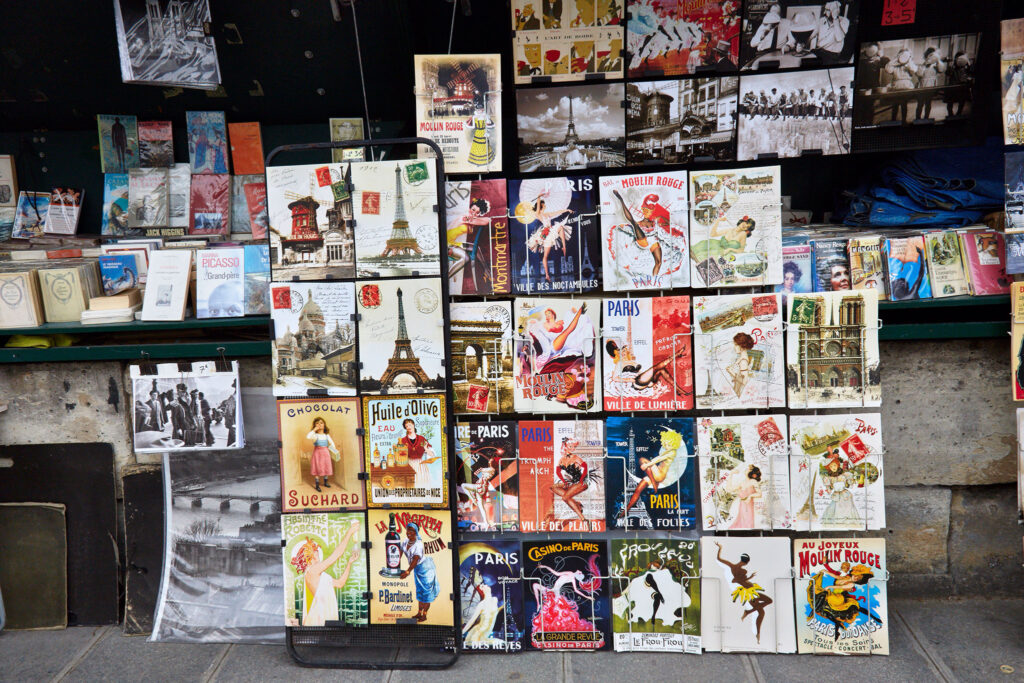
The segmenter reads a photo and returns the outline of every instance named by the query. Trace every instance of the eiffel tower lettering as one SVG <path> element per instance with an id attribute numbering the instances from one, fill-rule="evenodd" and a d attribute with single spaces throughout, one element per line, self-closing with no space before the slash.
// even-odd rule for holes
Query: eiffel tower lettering
<path id="1" fill-rule="evenodd" d="M 389 360 L 386 368 L 380 379 L 381 389 L 390 387 L 397 377 L 404 374 L 412 376 L 415 380 L 417 387 L 423 387 L 430 381 L 422 367 L 412 348 L 406 326 L 401 287 L 397 291 L 398 305 L 398 328 L 393 355 Z"/>
<path id="2" fill-rule="evenodd" d="M 409 230 L 409 224 L 405 214 L 404 199 L 401 186 L 400 167 L 396 163 L 395 170 L 396 204 L 391 236 L 387 241 L 385 249 L 380 257 L 399 256 L 410 256 L 423 253 L 416 239 Z"/>

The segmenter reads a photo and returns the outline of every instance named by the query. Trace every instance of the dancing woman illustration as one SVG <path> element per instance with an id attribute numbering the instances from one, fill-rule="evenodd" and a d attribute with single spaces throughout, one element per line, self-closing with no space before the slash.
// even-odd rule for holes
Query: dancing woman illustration
<path id="1" fill-rule="evenodd" d="M 654 262 L 651 275 L 656 275 L 660 273 L 663 258 L 661 245 L 657 239 L 657 230 L 653 229 L 648 234 L 633 217 L 625 202 L 617 190 L 613 190 L 613 195 L 618 201 L 621 215 L 628 223 L 630 230 L 625 230 L 623 226 L 617 226 L 620 230 L 630 236 L 636 246 L 642 250 L 646 250 L 650 252 Z M 667 213 L 664 208 L 657 204 L 658 195 L 648 195 L 644 200 L 641 210 L 644 214 L 646 223 L 655 228 L 660 217 L 660 212 L 664 212 L 667 218 Z"/>
<path id="2" fill-rule="evenodd" d="M 734 226 L 728 225 L 728 219 L 723 215 L 712 224 L 708 239 L 699 241 L 690 248 L 693 261 L 700 262 L 712 258 L 717 259 L 732 254 L 745 252 L 748 238 L 752 235 L 756 227 L 756 221 L 748 216 L 743 216 Z"/>
<path id="3" fill-rule="evenodd" d="M 670 429 L 664 429 L 660 434 L 661 446 L 658 456 L 652 459 L 640 458 L 639 464 L 644 476 L 638 483 L 628 503 L 622 511 L 621 516 L 625 518 L 628 512 L 638 501 L 642 492 L 648 487 L 657 492 L 660 484 L 666 480 L 678 455 L 678 450 L 682 443 L 682 434 Z"/>
<path id="4" fill-rule="evenodd" d="M 478 166 L 485 166 L 493 162 L 496 157 L 496 146 L 492 143 L 490 138 L 495 124 L 486 113 L 483 94 L 476 92 L 474 98 L 475 102 L 474 113 L 468 122 L 472 127 L 472 136 L 468 159 L 469 163 Z"/>
<path id="5" fill-rule="evenodd" d="M 562 446 L 563 453 L 556 466 L 556 475 L 559 481 L 550 487 L 551 491 L 565 502 L 575 513 L 581 521 L 588 522 L 583 512 L 583 505 L 574 499 L 589 488 L 589 469 L 587 463 L 575 451 L 579 444 L 578 440 L 563 437 Z"/>
<path id="6" fill-rule="evenodd" d="M 686 345 L 681 345 L 673 351 L 672 355 L 659 361 L 646 370 L 642 370 L 642 365 L 635 361 L 621 361 L 624 347 L 620 348 L 617 342 L 609 339 L 605 344 L 605 349 L 614 364 L 610 378 L 612 382 L 629 383 L 637 392 L 642 392 L 659 383 L 672 387 L 677 398 L 688 395 L 693 391 L 684 385 L 680 385 L 670 369 L 677 359 L 687 353 Z M 634 373 L 631 377 L 621 373 Z"/>
<path id="7" fill-rule="evenodd" d="M 306 437 L 313 445 L 313 450 L 310 461 L 310 470 L 313 477 L 313 484 L 317 492 L 321 491 L 320 485 L 317 480 L 318 476 L 323 478 L 323 486 L 330 488 L 328 478 L 334 474 L 332 454 L 339 452 L 331 436 L 325 421 L 323 417 L 315 417 L 310 431 Z"/>
<path id="8" fill-rule="evenodd" d="M 752 580 L 756 573 L 748 573 L 746 568 L 750 560 L 749 555 L 745 553 L 741 554 L 739 561 L 734 563 L 726 560 L 722 557 L 722 548 L 719 542 L 715 544 L 718 548 L 717 561 L 731 569 L 732 581 L 737 587 L 731 594 L 732 602 L 739 601 L 741 605 L 745 604 L 749 606 L 742 614 L 741 621 L 752 614 L 757 614 L 755 622 L 755 630 L 756 642 L 760 644 L 761 626 L 766 615 L 765 610 L 774 601 L 764 593 L 764 589 Z"/>
<path id="9" fill-rule="evenodd" d="M 581 326 L 582 317 L 587 310 L 584 302 L 574 313 L 573 317 L 567 325 L 559 319 L 552 308 L 545 309 L 543 323 L 533 318 L 529 321 L 527 331 L 533 341 L 537 374 L 542 374 L 566 370 L 576 359 L 590 355 L 586 349 L 593 340 L 593 327 L 588 320 Z"/>
<path id="10" fill-rule="evenodd" d="M 834 626 L 834 641 L 838 641 L 842 629 L 847 629 L 855 623 L 862 614 L 882 625 L 882 620 L 867 608 L 862 607 L 858 599 L 851 594 L 860 586 L 866 585 L 874 575 L 869 567 L 859 564 L 851 567 L 850 562 L 843 562 L 838 573 L 828 563 L 824 563 L 822 571 L 815 574 L 807 587 L 807 601 L 813 608 L 807 619 L 809 623 L 819 616 L 831 621 Z M 831 586 L 825 587 L 823 583 L 826 574 L 834 579 Z"/>
<path id="11" fill-rule="evenodd" d="M 753 337 L 746 333 L 740 332 L 733 336 L 733 348 L 735 355 L 733 362 L 725 368 L 725 372 L 731 381 L 732 388 L 737 397 L 741 397 L 744 390 L 752 375 L 750 352 L 755 344 Z"/>
<path id="12" fill-rule="evenodd" d="M 406 526 L 406 538 L 401 544 L 401 549 L 409 563 L 408 568 L 400 573 L 400 578 L 405 579 L 412 573 L 414 578 L 418 611 L 415 616 L 417 622 L 426 621 L 429 608 L 440 592 L 440 588 L 433 559 L 425 555 L 423 543 L 419 536 L 419 526 L 413 522 L 409 522 Z"/>
<path id="13" fill-rule="evenodd" d="M 584 581 L 585 577 L 584 573 L 578 570 L 572 571 L 557 571 L 543 564 L 538 564 L 538 570 L 545 570 L 555 577 L 555 581 L 550 588 L 546 588 L 541 581 L 532 582 L 532 589 L 539 609 L 544 603 L 544 599 L 546 594 L 556 597 L 561 597 L 563 588 L 567 586 L 571 588 L 573 593 L 587 600 L 594 600 L 594 594 L 601 583 L 599 578 L 594 577 L 588 582 Z M 595 560 L 591 559 L 591 562 L 596 566 Z"/>
<path id="14" fill-rule="evenodd" d="M 485 199 L 480 197 L 471 200 L 468 212 L 457 221 L 455 226 L 447 230 L 448 256 L 450 262 L 449 277 L 454 276 L 475 260 L 476 251 L 481 237 L 485 231 L 477 229 L 472 246 L 463 240 L 468 234 L 470 226 L 479 227 L 490 225 L 490 220 L 487 216 L 491 208 L 490 203 Z M 489 273 L 484 273 L 485 280 L 489 278 Z"/>
<path id="15" fill-rule="evenodd" d="M 548 261 L 552 248 L 558 245 L 564 255 L 567 248 L 567 240 L 571 237 L 572 227 L 566 225 L 570 215 L 576 213 L 571 209 L 567 208 L 557 213 L 547 213 L 545 197 L 549 194 L 546 189 L 537 196 L 531 207 L 534 220 L 539 221 L 541 225 L 530 236 L 527 242 L 527 248 L 535 253 L 542 252 L 542 264 L 545 280 L 551 282 Z"/>
<path id="16" fill-rule="evenodd" d="M 474 457 L 485 459 L 485 465 L 473 473 L 474 481 L 470 483 L 462 484 L 459 488 L 465 492 L 474 507 L 479 510 L 483 521 L 482 530 L 491 529 L 494 523 L 489 516 L 491 480 L 495 478 L 500 468 L 499 457 L 495 456 L 492 460 L 483 455 L 473 452 Z"/>
<path id="17" fill-rule="evenodd" d="M 492 644 L 503 646 L 505 642 L 498 638 L 494 638 L 490 635 L 495 631 L 495 624 L 500 613 L 504 608 L 504 604 L 493 594 L 491 585 L 484 580 L 479 571 L 475 567 L 471 569 L 474 594 L 478 596 L 479 600 L 473 607 L 469 614 L 464 620 L 462 632 L 465 644 Z"/>
<path id="18" fill-rule="evenodd" d="M 336 590 L 344 588 L 354 564 L 361 554 L 353 552 L 339 578 L 334 578 L 326 571 L 335 564 L 345 552 L 359 528 L 359 520 L 351 524 L 342 540 L 335 548 L 333 552 L 321 561 L 316 561 L 316 554 L 321 548 L 309 538 L 292 559 L 291 563 L 298 573 L 303 575 L 304 588 L 303 592 L 304 596 L 301 622 L 302 626 L 324 626 L 327 621 L 339 621 L 339 611 Z"/>

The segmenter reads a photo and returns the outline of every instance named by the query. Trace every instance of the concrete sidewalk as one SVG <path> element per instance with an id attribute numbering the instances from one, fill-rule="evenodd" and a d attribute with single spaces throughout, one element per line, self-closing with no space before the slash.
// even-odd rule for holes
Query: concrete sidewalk
<path id="1" fill-rule="evenodd" d="M 518 655 L 465 655 L 447 672 L 320 670 L 295 667 L 283 647 L 247 645 L 182 645 L 149 643 L 143 638 L 122 637 L 119 627 L 72 628 L 62 631 L 10 632 L 0 635 L 0 681 L 254 681 L 336 680 L 392 683 L 443 679 L 446 683 L 514 680 L 533 681 L 617 681 L 628 683 L 676 680 L 735 681 L 818 681 L 826 680 L 907 681 L 1024 681 L 1024 599 L 1005 600 L 919 601 L 895 600 L 890 603 L 891 657 L 852 657 L 776 655 L 695 655 L 590 653 L 526 653 Z"/>

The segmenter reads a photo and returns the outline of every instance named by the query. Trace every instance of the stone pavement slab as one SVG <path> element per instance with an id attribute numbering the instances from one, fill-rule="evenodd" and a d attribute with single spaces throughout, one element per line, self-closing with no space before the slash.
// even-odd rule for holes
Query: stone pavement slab
<path id="1" fill-rule="evenodd" d="M 567 654 L 571 681 L 581 683 L 598 680 L 628 683 L 689 680 L 718 681 L 754 681 L 748 656 L 740 654 L 705 653 L 701 655 L 670 653 L 617 653 L 610 650 L 593 653 L 577 653 Z"/>
<path id="2" fill-rule="evenodd" d="M 232 646 L 223 660 L 211 673 L 210 680 L 220 682 L 287 681 L 293 683 L 297 680 L 307 683 L 342 679 L 347 683 L 387 683 L 391 671 L 338 670 L 303 668 L 297 666 L 283 645 L 238 645 Z"/>
<path id="3" fill-rule="evenodd" d="M 119 628 L 109 630 L 107 634 L 88 651 L 78 664 L 71 669 L 62 680 L 66 682 L 102 680 L 106 683 L 124 682 L 129 683 L 145 680 L 159 681 L 168 680 L 193 681 L 200 680 L 204 674 L 231 645 L 225 644 L 183 644 L 151 643 L 144 637 L 131 637 L 122 635 Z"/>
<path id="4" fill-rule="evenodd" d="M 117 631 L 118 627 L 99 626 L 95 627 L 80 627 L 49 631 L 7 631 L 0 634 L 0 681 L 22 681 L 51 679 L 60 672 L 94 640 L 105 636 L 107 631 Z"/>
<path id="5" fill-rule="evenodd" d="M 463 654 L 451 668 L 440 672 L 403 670 L 395 670 L 387 683 L 404 683 L 442 680 L 446 683 L 497 683 L 501 681 L 560 682 L 566 679 L 563 676 L 565 661 L 562 653 L 544 653 L 531 651 L 515 654 L 491 654 L 481 653 L 469 655 Z M 416 652 L 401 651 L 398 658 L 407 662 Z"/>

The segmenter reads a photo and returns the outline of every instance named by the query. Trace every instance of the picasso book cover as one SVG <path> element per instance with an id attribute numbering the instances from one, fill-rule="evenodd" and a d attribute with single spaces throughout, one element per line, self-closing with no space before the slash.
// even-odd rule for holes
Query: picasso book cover
<path id="1" fill-rule="evenodd" d="M 600 186 L 600 235 L 603 257 L 603 286 L 606 291 L 621 291 L 686 287 L 690 285 L 687 174 L 684 170 L 657 174 L 640 174 L 617 176 L 604 176 L 598 179 Z"/>
<path id="2" fill-rule="evenodd" d="M 357 371 L 355 352 L 356 348 L 354 284 L 345 282 L 319 283 L 274 283 L 270 285 L 271 307 L 274 335 L 272 346 L 272 368 L 275 396 L 303 396 L 309 393 L 325 393 L 329 395 L 355 395 Z"/>
<path id="3" fill-rule="evenodd" d="M 627 44 L 630 57 L 628 68 L 629 77 L 686 75 L 706 71 L 726 72 L 735 71 L 738 63 L 741 8 L 741 0 L 698 0 L 694 2 L 683 0 L 654 1 L 643 0 L 628 3 Z"/>
<path id="4" fill-rule="evenodd" d="M 514 407 L 517 412 L 534 413 L 561 413 L 593 410 L 601 401 L 600 366 L 598 356 L 598 336 L 601 300 L 597 299 L 534 299 L 516 298 L 515 305 Z"/>
<path id="5" fill-rule="evenodd" d="M 701 588 L 701 624 L 702 644 L 705 651 L 738 652 L 796 653 L 792 568 L 789 561 L 791 539 L 782 537 L 707 537 L 700 538 Z"/>
<path id="6" fill-rule="evenodd" d="M 693 376 L 690 331 L 690 300 L 688 296 L 614 299 L 604 299 L 604 325 L 601 346 L 603 361 L 604 408 L 608 411 L 688 410 L 693 408 Z"/>
<path id="7" fill-rule="evenodd" d="M 693 418 L 642 418 L 613 416 L 605 420 L 607 458 L 605 463 L 607 518 L 609 525 L 614 529 L 680 530 L 697 528 L 696 487 L 696 457 Z"/>
<path id="8" fill-rule="evenodd" d="M 611 608 L 615 651 L 640 651 L 701 653 L 701 608 L 699 540 L 653 539 L 647 540 L 611 539 L 610 544 Z"/>
<path id="9" fill-rule="evenodd" d="M 453 599 L 454 594 L 451 547 L 453 535 L 449 510 L 368 510 L 368 537 L 371 545 L 369 556 L 370 624 L 454 626 L 455 622 Z"/>
<path id="10" fill-rule="evenodd" d="M 513 413 L 513 350 L 512 305 L 509 301 L 492 301 L 450 303 L 450 316 L 451 364 L 454 413 L 459 414 L 486 413 Z"/>
<path id="11" fill-rule="evenodd" d="M 139 140 L 137 120 L 136 116 L 116 115 L 97 115 L 101 168 L 103 173 L 127 173 L 129 169 L 140 167 Z"/>
<path id="12" fill-rule="evenodd" d="M 196 318 L 209 318 L 243 317 L 245 313 L 244 278 L 244 247 L 226 247 L 215 249 L 200 249 L 196 251 Z"/>
<path id="13" fill-rule="evenodd" d="M 797 605 L 797 643 L 799 654 L 889 655 L 889 637 L 887 603 L 887 582 L 888 574 L 884 538 L 831 538 L 827 539 L 794 539 L 793 564 Z"/>
<path id="14" fill-rule="evenodd" d="M 561 177 L 538 179 L 509 179 L 510 239 L 512 258 L 512 292 L 546 294 L 590 291 L 600 288 L 600 248 L 594 178 L 589 175 L 575 178 Z"/>
<path id="15" fill-rule="evenodd" d="M 608 649 L 612 641 L 612 632 L 607 554 L 607 540 L 557 540 L 553 541 L 527 541 L 523 543 L 523 588 L 530 648 L 538 650 L 593 650 Z"/>
<path id="16" fill-rule="evenodd" d="M 501 75 L 499 54 L 447 55 L 414 55 L 417 135 L 433 140 L 442 150 L 446 174 L 500 172 L 502 168 L 501 141 Z M 434 158 L 436 152 L 425 146 L 420 146 L 419 157 Z"/>
<path id="17" fill-rule="evenodd" d="M 790 506 L 790 484 L 785 415 L 697 417 L 697 443 L 703 528 L 707 530 L 731 531 L 740 530 L 761 530 L 772 531 L 792 528 L 793 521 Z"/>
<path id="18" fill-rule="evenodd" d="M 519 486 L 519 506 L 520 528 L 525 533 L 553 532 L 560 531 L 578 533 L 601 532 L 606 530 L 605 509 L 604 436 L 603 422 L 599 420 L 575 420 L 531 421 L 521 420 L 518 424 Z"/>
<path id="19" fill-rule="evenodd" d="M 364 457 L 366 462 L 368 499 L 368 507 L 380 507 L 384 505 L 413 505 L 428 508 L 448 508 L 448 458 L 446 432 L 447 422 L 443 395 L 394 395 L 363 398 Z"/>
<path id="20" fill-rule="evenodd" d="M 356 284 L 359 337 L 374 346 L 375 352 L 361 355 L 360 389 L 362 393 L 387 393 L 391 391 L 414 391 L 443 392 L 445 388 L 445 344 L 442 313 L 439 308 L 441 300 L 441 282 L 437 277 L 405 280 L 362 281 Z"/>
<path id="21" fill-rule="evenodd" d="M 773 285 L 782 283 L 780 166 L 761 167 L 690 173 L 691 195 L 690 234 L 691 282 L 693 287 L 728 287 Z"/>
<path id="22" fill-rule="evenodd" d="M 517 451 L 517 424 L 514 420 L 489 422 L 460 422 L 455 425 L 456 482 L 458 498 L 457 503 L 459 529 L 466 531 L 518 531 L 519 513 L 519 493 Z"/>
<path id="23" fill-rule="evenodd" d="M 462 633 L 462 645 L 465 650 L 500 652 L 518 652 L 522 650 L 525 625 L 523 606 L 522 556 L 519 540 L 486 540 L 463 541 L 459 544 L 460 594 Z"/>
<path id="24" fill-rule="evenodd" d="M 842 530 L 872 530 L 885 528 L 884 463 L 880 413 L 842 413 L 823 415 L 791 415 L 790 420 L 790 469 L 794 530 L 801 531 Z"/>
<path id="25" fill-rule="evenodd" d="M 594 77 L 611 79 L 624 77 L 623 8 L 625 3 L 618 0 L 581 0 L 573 3 L 560 1 L 514 0 L 511 5 L 512 15 L 514 72 L 516 85 L 532 83 L 534 77 L 542 76 L 554 82 L 580 80 Z"/>
<path id="26" fill-rule="evenodd" d="M 881 405 L 878 334 L 878 296 L 875 290 L 859 290 L 797 295 L 788 298 L 787 357 L 787 382 L 790 408 L 876 407 Z"/>
<path id="27" fill-rule="evenodd" d="M 511 292 L 511 261 L 508 211 L 505 180 L 500 179 L 447 182 L 445 198 L 449 290 L 451 295 L 475 295 L 506 294 Z"/>
<path id="28" fill-rule="evenodd" d="M 694 355 L 696 402 L 698 409 L 766 408 L 784 406 L 786 382 L 783 370 L 783 339 L 780 294 L 743 294 L 706 297 L 694 297 Z"/>
<path id="29" fill-rule="evenodd" d="M 230 174 L 227 130 L 224 112 L 206 111 L 202 112 L 190 111 L 186 112 L 189 158 L 193 175 L 206 173 L 217 174 Z"/>
<path id="30" fill-rule="evenodd" d="M 277 400 L 282 500 L 282 512 L 349 510 L 365 509 L 365 487 L 360 478 L 363 468 L 362 440 L 359 436 L 361 411 L 358 398 L 307 398 Z"/>
<path id="31" fill-rule="evenodd" d="M 368 619 L 369 603 L 366 597 L 368 586 L 366 554 L 362 548 L 367 536 L 362 513 L 306 513 L 281 515 L 283 552 L 285 625 L 294 627 L 366 625 Z"/>

